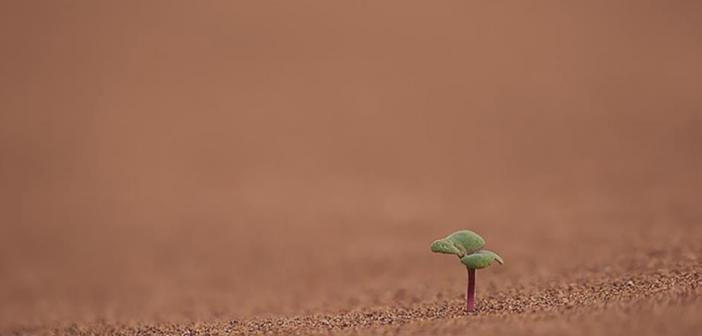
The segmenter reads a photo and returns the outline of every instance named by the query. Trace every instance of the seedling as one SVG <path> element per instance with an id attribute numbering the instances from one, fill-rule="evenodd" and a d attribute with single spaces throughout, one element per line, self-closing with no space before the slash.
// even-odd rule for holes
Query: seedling
<path id="1" fill-rule="evenodd" d="M 468 276 L 466 296 L 466 311 L 470 313 L 474 311 L 475 307 L 475 283 L 476 281 L 475 270 L 485 268 L 489 266 L 495 261 L 501 264 L 504 263 L 503 259 L 494 252 L 481 249 L 485 244 L 485 240 L 477 234 L 468 230 L 463 230 L 453 233 L 445 238 L 434 241 L 431 245 L 432 252 L 456 255 L 466 267 L 468 272 Z"/>

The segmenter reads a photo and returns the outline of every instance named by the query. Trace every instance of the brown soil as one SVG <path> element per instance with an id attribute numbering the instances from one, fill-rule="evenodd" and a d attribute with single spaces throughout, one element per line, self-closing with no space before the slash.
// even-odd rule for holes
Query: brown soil
<path id="1" fill-rule="evenodd" d="M 420 2 L 258 3 L 247 8 L 228 2 L 126 1 L 99 4 L 93 1 L 0 2 L 0 317 L 1 335 L 380 334 L 424 334 L 697 335 L 702 328 L 702 100 L 702 5 L 697 2 L 588 2 L 572 7 L 559 1 L 432 4 Z M 479 232 L 507 263 L 478 271 L 477 312 L 467 315 L 462 310 L 466 272 L 454 257 L 430 253 L 428 243 L 462 227 Z"/>

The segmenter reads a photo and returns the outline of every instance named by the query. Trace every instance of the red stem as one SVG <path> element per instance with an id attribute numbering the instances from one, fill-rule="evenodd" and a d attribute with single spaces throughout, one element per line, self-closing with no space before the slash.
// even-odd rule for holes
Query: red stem
<path id="1" fill-rule="evenodd" d="M 466 311 L 469 313 L 474 311 L 475 307 L 475 269 L 467 268 L 468 272 L 468 277 L 466 297 Z"/>

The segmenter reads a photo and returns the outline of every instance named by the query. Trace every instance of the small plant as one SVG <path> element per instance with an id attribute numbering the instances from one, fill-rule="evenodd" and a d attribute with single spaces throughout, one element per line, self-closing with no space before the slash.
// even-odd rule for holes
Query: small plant
<path id="1" fill-rule="evenodd" d="M 494 252 L 481 249 L 485 244 L 485 240 L 477 234 L 468 230 L 464 230 L 453 233 L 445 238 L 434 241 L 431 245 L 431 252 L 457 255 L 460 260 L 466 267 L 468 272 L 468 276 L 466 296 L 466 311 L 470 313 L 474 311 L 475 305 L 475 270 L 485 268 L 491 265 L 494 260 L 503 265 L 504 262 L 502 258 Z"/>

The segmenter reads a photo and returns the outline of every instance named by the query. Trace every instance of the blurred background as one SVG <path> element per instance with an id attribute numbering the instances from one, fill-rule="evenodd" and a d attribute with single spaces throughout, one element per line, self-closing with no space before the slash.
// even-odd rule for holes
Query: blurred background
<path id="1" fill-rule="evenodd" d="M 73 320 L 194 319 L 341 309 L 403 301 L 419 302 L 461 293 L 462 272 L 445 276 L 446 287 L 429 287 L 438 259 L 427 251 L 429 242 L 464 226 L 485 235 L 490 246 L 515 266 L 494 271 L 516 276 L 490 277 L 493 284 L 520 283 L 517 274 L 529 265 L 532 250 L 626 253 L 615 241 L 624 236 L 663 232 L 681 239 L 699 225 L 702 182 L 702 3 L 697 1 L 591 1 L 567 4 L 560 1 L 435 2 L 393 1 L 326 2 L 322 1 L 9 1 L 0 2 L 0 309 L 1 323 Z M 557 253 L 548 253 L 534 271 L 548 278 L 568 269 Z M 596 254 L 579 265 L 589 266 L 612 256 Z"/>

